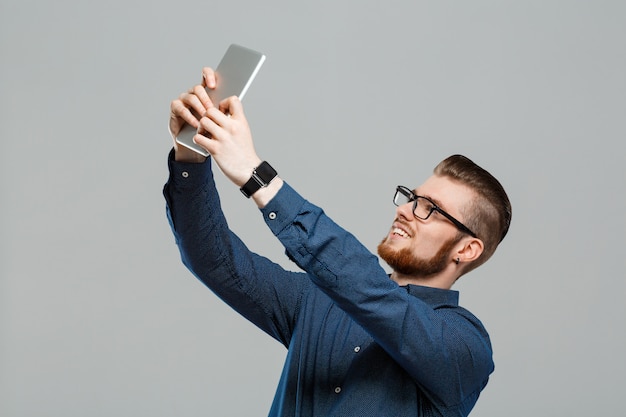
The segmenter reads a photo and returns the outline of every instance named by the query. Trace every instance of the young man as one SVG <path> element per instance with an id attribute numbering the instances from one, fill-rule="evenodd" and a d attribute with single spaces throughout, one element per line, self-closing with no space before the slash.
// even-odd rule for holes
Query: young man
<path id="1" fill-rule="evenodd" d="M 241 103 L 235 96 L 213 106 L 204 89 L 216 87 L 213 70 L 204 68 L 202 82 L 171 103 L 170 131 L 174 137 L 186 122 L 200 129 L 194 140 L 212 155 L 204 157 L 175 144 L 169 159 L 170 177 L 164 189 L 168 217 L 185 265 L 226 303 L 289 349 L 286 361 L 269 416 L 468 416 L 494 368 L 489 336 L 479 320 L 458 304 L 458 293 L 449 289 L 460 276 L 486 261 L 506 234 L 512 212 L 507 196 L 496 179 L 465 157 L 454 155 L 437 166 L 433 176 L 416 189 L 397 186 L 394 202 L 398 207 L 389 234 L 379 243 L 379 254 L 394 270 L 389 276 L 380 266 L 377 258 L 350 234 L 331 221 L 321 209 L 305 200 L 277 175 L 272 167 L 257 156 Z M 268 227 L 285 247 L 288 255 L 304 272 L 289 272 L 265 258 L 249 251 L 241 240 L 230 231 L 221 210 L 210 164 L 217 163 L 225 175 L 258 205 Z"/>

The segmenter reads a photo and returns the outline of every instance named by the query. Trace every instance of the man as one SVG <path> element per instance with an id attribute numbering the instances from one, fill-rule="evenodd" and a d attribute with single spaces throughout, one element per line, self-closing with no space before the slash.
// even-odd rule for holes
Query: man
<path id="1" fill-rule="evenodd" d="M 215 75 L 211 69 L 203 69 L 203 81 L 171 103 L 170 129 L 174 138 L 185 122 L 200 129 L 194 140 L 210 152 L 211 158 L 203 157 L 176 144 L 169 158 L 170 178 L 164 189 L 168 217 L 185 265 L 225 302 L 289 349 L 286 361 L 269 416 L 467 416 L 494 368 L 490 340 L 480 321 L 458 305 L 458 292 L 449 289 L 458 278 L 487 260 L 506 233 L 512 216 L 508 197 L 496 179 L 465 157 L 452 156 L 436 167 L 434 175 L 416 189 L 397 187 L 394 202 L 398 207 L 389 233 L 378 246 L 380 256 L 394 269 L 389 276 L 380 266 L 377 258 L 350 234 L 331 221 L 321 209 L 306 201 L 276 174 L 275 170 L 257 156 L 241 103 L 235 96 L 213 106 L 204 88 L 215 88 Z M 288 255 L 304 272 L 289 272 L 265 258 L 249 251 L 240 239 L 229 230 L 221 209 L 211 169 L 212 162 L 259 207 L 266 224 L 285 247 Z"/>

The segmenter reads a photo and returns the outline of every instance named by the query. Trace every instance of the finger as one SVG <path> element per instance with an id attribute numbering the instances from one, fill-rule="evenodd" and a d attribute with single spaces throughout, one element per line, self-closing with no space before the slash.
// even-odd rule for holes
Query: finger
<path id="1" fill-rule="evenodd" d="M 187 107 L 195 113 L 198 119 L 206 112 L 207 108 L 203 103 L 199 97 L 192 91 L 195 87 L 190 90 L 191 92 L 181 94 L 179 100 Z"/>
<path id="2" fill-rule="evenodd" d="M 215 73 L 212 68 L 208 67 L 204 67 L 202 71 L 203 82 L 203 86 L 205 86 L 210 89 L 215 89 L 216 87 L 216 78 Z"/>
<path id="3" fill-rule="evenodd" d="M 236 119 L 238 119 L 243 116 L 243 107 L 240 100 L 237 96 L 232 96 L 222 100 L 219 104 L 219 109 L 222 113 L 227 114 Z"/>
<path id="4" fill-rule="evenodd" d="M 230 121 L 230 115 L 226 114 L 214 107 L 207 110 L 204 116 L 209 119 L 214 123 L 221 128 L 225 129 L 228 128 Z"/>
<path id="5" fill-rule="evenodd" d="M 199 99 L 202 104 L 204 108 L 202 112 L 199 114 L 203 114 L 205 110 L 209 108 L 214 106 L 211 100 L 205 87 L 201 85 L 195 85 L 191 90 L 191 94 L 195 95 Z"/>
<path id="6" fill-rule="evenodd" d="M 195 116 L 185 104 L 179 99 L 172 101 L 171 106 L 171 116 L 180 118 L 193 127 L 196 128 L 199 126 L 199 122 Z"/>
<path id="7" fill-rule="evenodd" d="M 216 151 L 217 142 L 210 137 L 207 133 L 196 133 L 193 138 L 193 142 L 200 146 L 209 152 L 210 154 L 214 154 Z"/>
<path id="8" fill-rule="evenodd" d="M 210 108 L 207 112 L 204 117 L 199 120 L 199 127 L 198 129 L 199 133 L 202 133 L 211 138 L 218 139 L 222 137 L 222 133 L 224 130 L 224 124 L 228 122 L 228 117 L 215 108 Z"/>

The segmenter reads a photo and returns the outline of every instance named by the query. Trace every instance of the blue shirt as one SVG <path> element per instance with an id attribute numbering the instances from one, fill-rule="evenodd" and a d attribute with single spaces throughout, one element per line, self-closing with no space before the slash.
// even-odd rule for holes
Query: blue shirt
<path id="1" fill-rule="evenodd" d="M 184 263 L 205 285 L 247 319 L 288 348 L 286 361 L 269 415 L 294 417 L 385 416 L 467 416 L 474 405 L 494 368 L 489 337 L 481 322 L 469 312 L 458 305 L 458 292 L 411 285 L 403 287 L 391 280 L 378 261 L 355 237 L 337 225 L 318 207 L 305 200 L 286 183 L 261 213 L 267 225 L 284 246 L 287 254 L 304 272 L 287 271 L 268 259 L 248 250 L 243 242 L 230 231 L 223 214 L 212 174 L 210 157 L 205 164 L 176 163 L 169 155 L 170 178 L 164 189 L 168 218 Z"/>

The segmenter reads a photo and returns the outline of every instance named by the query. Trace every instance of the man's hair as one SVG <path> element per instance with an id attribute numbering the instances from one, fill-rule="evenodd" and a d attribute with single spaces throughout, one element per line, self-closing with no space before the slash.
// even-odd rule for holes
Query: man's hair
<path id="1" fill-rule="evenodd" d="M 507 234 L 512 216 L 512 209 L 508 196 L 499 181 L 488 172 L 463 155 L 452 155 L 444 160 L 435 167 L 434 175 L 443 176 L 469 187 L 477 195 L 474 199 L 461 209 L 465 225 L 477 235 L 484 242 L 484 250 L 480 257 L 472 263 L 467 265 L 464 271 L 466 273 L 481 265 L 491 257 L 499 244 Z"/>

